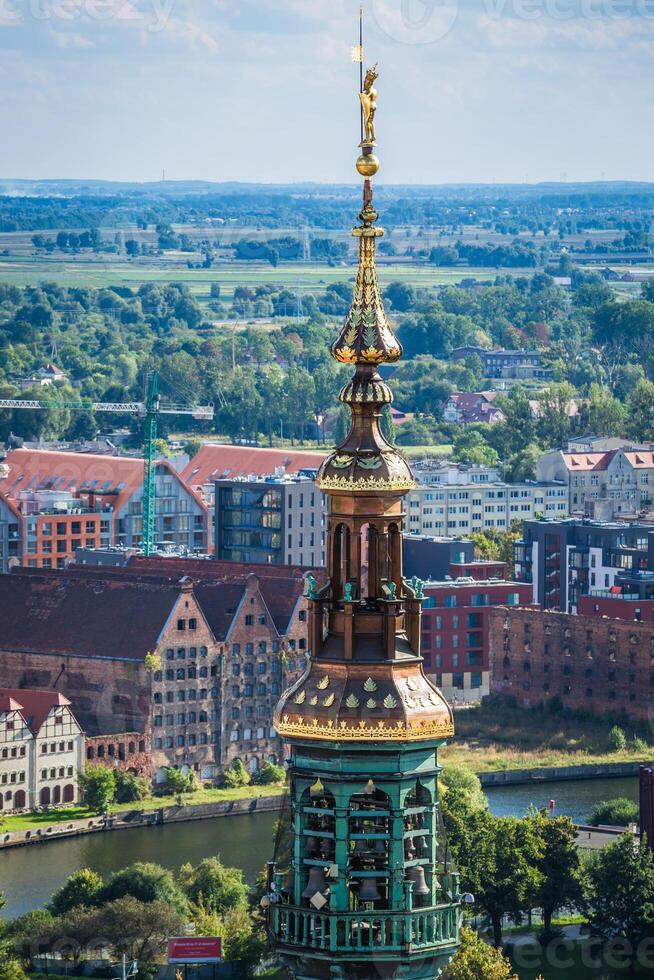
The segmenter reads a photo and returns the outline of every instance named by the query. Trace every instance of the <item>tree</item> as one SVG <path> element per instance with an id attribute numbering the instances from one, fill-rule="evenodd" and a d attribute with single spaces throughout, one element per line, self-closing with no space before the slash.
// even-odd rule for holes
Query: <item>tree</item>
<path id="1" fill-rule="evenodd" d="M 571 413 L 575 392 L 573 387 L 567 382 L 549 384 L 539 399 L 540 407 L 540 417 L 538 427 L 541 440 L 549 447 L 565 447 L 572 428 Z"/>
<path id="2" fill-rule="evenodd" d="M 243 872 L 239 869 L 224 866 L 218 857 L 204 859 L 195 869 L 189 863 L 181 867 L 179 874 L 179 883 L 187 898 L 194 904 L 203 903 L 206 908 L 221 915 L 236 907 L 247 905 L 248 887 L 243 878 Z"/>
<path id="3" fill-rule="evenodd" d="M 443 768 L 438 782 L 443 785 L 448 793 L 457 791 L 463 794 L 470 809 L 475 810 L 483 810 L 488 809 L 488 801 L 481 784 L 479 777 L 471 770 L 463 766 L 449 765 Z"/>
<path id="4" fill-rule="evenodd" d="M 249 784 L 251 780 L 250 774 L 246 770 L 242 760 L 237 758 L 232 763 L 225 771 L 223 777 L 224 785 L 228 788 L 237 788 Z"/>
<path id="5" fill-rule="evenodd" d="M 631 834 L 625 834 L 615 842 L 596 852 L 588 859 L 585 878 L 585 911 L 588 917 L 592 934 L 606 940 L 620 939 L 630 944 L 632 951 L 632 963 L 641 941 L 651 936 L 654 925 L 654 855 L 647 846 L 636 841 Z"/>
<path id="6" fill-rule="evenodd" d="M 85 935 L 90 930 L 93 937 L 102 937 L 104 942 L 111 946 L 117 959 L 125 953 L 129 960 L 138 959 L 140 971 L 151 970 L 159 961 L 168 937 L 183 934 L 186 924 L 185 916 L 178 908 L 164 900 L 142 901 L 128 895 L 94 910 L 83 924 Z M 74 937 L 76 925 L 74 918 L 71 923 L 72 933 Z"/>
<path id="7" fill-rule="evenodd" d="M 460 462 L 493 466 L 499 464 L 499 457 L 497 451 L 490 446 L 482 433 L 476 430 L 465 429 L 461 435 L 456 438 L 453 449 L 453 459 Z"/>
<path id="8" fill-rule="evenodd" d="M 98 897 L 103 885 L 103 878 L 96 872 L 87 868 L 82 868 L 71 874 L 62 887 L 53 895 L 48 907 L 49 911 L 56 916 L 64 915 L 72 909 L 82 906 L 92 906 L 97 904 Z"/>
<path id="9" fill-rule="evenodd" d="M 626 411 L 626 430 L 628 436 L 638 441 L 647 441 L 654 438 L 654 383 L 645 379 L 640 379 L 636 384 L 627 398 L 625 407 Z"/>
<path id="10" fill-rule="evenodd" d="M 286 775 L 286 771 L 283 766 L 274 764 L 266 760 L 252 779 L 252 783 L 258 785 L 269 785 L 284 782 Z"/>
<path id="11" fill-rule="evenodd" d="M 195 774 L 191 771 L 185 774 L 181 770 L 174 767 L 165 767 L 166 782 L 165 786 L 166 792 L 173 794 L 177 799 L 178 805 L 182 805 L 182 798 L 184 794 L 194 792 L 196 788 Z"/>
<path id="12" fill-rule="evenodd" d="M 654 279 L 649 279 L 642 283 L 641 290 L 641 298 L 650 302 L 654 303 Z"/>
<path id="13" fill-rule="evenodd" d="M 536 479 L 537 469 L 538 463 L 542 455 L 542 451 L 537 443 L 531 443 L 522 450 L 517 452 L 509 457 L 505 470 L 504 476 L 507 481 L 518 483 Z"/>
<path id="14" fill-rule="evenodd" d="M 156 902 L 164 902 L 184 915 L 187 911 L 188 904 L 184 894 L 176 883 L 171 872 L 157 864 L 146 862 L 138 862 L 116 872 L 103 887 L 98 896 L 98 904 L 105 904 L 129 896 L 145 903 Z"/>
<path id="15" fill-rule="evenodd" d="M 460 931 L 461 947 L 452 961 L 441 974 L 442 980 L 518 980 L 509 963 L 500 950 L 492 948 L 486 943 L 470 927 L 465 927 Z"/>
<path id="16" fill-rule="evenodd" d="M 147 778 L 138 776 L 133 773 L 119 769 L 117 769 L 115 774 L 116 778 L 116 786 L 115 801 L 118 803 L 127 803 L 140 801 L 146 799 L 150 792 L 150 783 Z"/>
<path id="17" fill-rule="evenodd" d="M 583 429 L 593 433 L 609 435 L 618 435 L 622 433 L 625 420 L 625 410 L 622 404 L 611 393 L 607 388 L 593 382 L 590 387 L 587 401 L 583 405 L 581 415 Z"/>
<path id="18" fill-rule="evenodd" d="M 627 741 L 625 733 L 618 725 L 612 727 L 608 736 L 609 746 L 613 752 L 625 751 L 627 745 Z"/>
<path id="19" fill-rule="evenodd" d="M 626 827 L 631 823 L 638 823 L 640 816 L 640 808 L 638 803 L 628 798 L 618 798 L 601 802 L 595 805 L 589 818 L 589 824 L 596 826 L 619 826 Z"/>
<path id="20" fill-rule="evenodd" d="M 532 898 L 534 906 L 542 909 L 545 934 L 551 934 L 553 916 L 557 910 L 567 906 L 577 904 L 581 899 L 579 852 L 576 843 L 576 829 L 571 819 L 565 816 L 553 818 L 540 814 L 527 818 L 540 842 L 541 854 L 538 865 L 540 873 Z"/>
<path id="21" fill-rule="evenodd" d="M 486 810 L 472 811 L 460 792 L 454 796 L 458 805 L 454 813 L 444 805 L 443 811 L 448 839 L 461 875 L 463 889 L 474 894 L 476 907 L 487 914 L 491 920 L 495 947 L 500 947 L 502 942 L 502 919 L 505 914 L 518 916 L 529 907 L 530 898 L 540 886 L 542 874 L 538 867 L 542 854 L 542 843 L 529 822 L 509 817 L 496 817 Z M 443 802 L 449 805 L 449 792 Z"/>
<path id="22" fill-rule="evenodd" d="M 393 309 L 399 312 L 406 312 L 414 307 L 415 299 L 415 292 L 412 286 L 402 282 L 391 282 L 385 292 L 385 296 L 390 302 Z"/>
<path id="23" fill-rule="evenodd" d="M 81 801 L 94 812 L 100 814 L 107 812 L 110 803 L 114 800 L 116 789 L 116 780 L 114 771 L 104 767 L 87 767 L 84 773 L 80 773 L 78 777 Z"/>
<path id="24" fill-rule="evenodd" d="M 11 946 L 12 951 L 31 966 L 41 951 L 46 952 L 50 950 L 59 932 L 59 921 L 48 910 L 38 909 L 27 913 L 11 922 L 7 930 L 7 939 Z"/>

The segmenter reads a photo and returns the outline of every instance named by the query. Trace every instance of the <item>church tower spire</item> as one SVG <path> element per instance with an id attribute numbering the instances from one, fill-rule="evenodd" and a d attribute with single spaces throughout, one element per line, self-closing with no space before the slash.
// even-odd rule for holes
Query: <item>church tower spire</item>
<path id="1" fill-rule="evenodd" d="M 282 696 L 275 713 L 275 728 L 291 747 L 290 771 L 293 818 L 290 867 L 272 868 L 268 900 L 271 941 L 293 977 L 305 980 L 372 980 L 383 977 L 430 980 L 438 976 L 457 948 L 460 920 L 458 877 L 448 864 L 441 836 L 438 800 L 438 750 L 453 733 L 453 713 L 442 694 L 424 673 L 420 650 L 422 582 L 404 579 L 402 564 L 403 497 L 415 484 L 407 461 L 385 437 L 380 426 L 382 410 L 392 402 L 392 393 L 377 368 L 401 358 L 401 347 L 386 316 L 377 280 L 376 241 L 384 233 L 376 225 L 372 181 L 380 166 L 376 154 L 377 66 L 366 73 L 360 92 L 363 137 L 356 166 L 363 179 L 363 207 L 353 233 L 359 240 L 359 266 L 352 307 L 331 352 L 336 361 L 353 365 L 354 373 L 339 395 L 352 412 L 350 433 L 321 466 L 316 482 L 328 498 L 327 583 L 321 588 L 308 576 L 308 667 L 299 681 Z"/>

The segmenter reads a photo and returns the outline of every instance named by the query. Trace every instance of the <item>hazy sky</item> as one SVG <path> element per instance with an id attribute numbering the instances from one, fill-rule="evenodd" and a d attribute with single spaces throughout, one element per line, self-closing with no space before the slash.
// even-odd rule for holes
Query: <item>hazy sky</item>
<path id="1" fill-rule="evenodd" d="M 90 177 L 143 180 L 159 179 L 164 168 L 168 178 L 259 181 L 351 181 L 358 140 L 357 73 L 349 52 L 357 31 L 358 0 L 0 0 L 0 177 Z M 380 61 L 378 131 L 385 182 L 520 181 L 617 178 L 654 179 L 654 0 L 367 0 L 367 61 Z"/>

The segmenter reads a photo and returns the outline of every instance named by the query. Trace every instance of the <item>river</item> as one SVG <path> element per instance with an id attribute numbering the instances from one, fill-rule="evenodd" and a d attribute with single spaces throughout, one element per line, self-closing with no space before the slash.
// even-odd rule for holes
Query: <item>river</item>
<path id="1" fill-rule="evenodd" d="M 0 891 L 6 895 L 7 903 L 3 915 L 13 917 L 44 905 L 67 877 L 76 869 L 88 866 L 104 875 L 137 861 L 152 861 L 176 870 L 184 863 L 198 864 L 205 856 L 220 855 L 225 864 L 240 866 L 251 883 L 273 853 L 273 830 L 277 815 L 273 813 L 254 814 L 91 835 L 6 850 L 0 853 Z M 495 814 L 522 816 L 531 805 L 548 806 L 550 799 L 556 800 L 556 813 L 569 815 L 577 822 L 584 822 L 596 802 L 621 796 L 638 799 L 638 781 L 634 778 L 542 783 L 534 785 L 489 788 L 487 793 L 491 809 Z"/>

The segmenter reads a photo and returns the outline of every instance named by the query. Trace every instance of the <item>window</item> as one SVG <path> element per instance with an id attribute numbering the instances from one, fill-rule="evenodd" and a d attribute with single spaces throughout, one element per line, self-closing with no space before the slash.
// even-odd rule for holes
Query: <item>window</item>
<path id="1" fill-rule="evenodd" d="M 190 618 L 188 622 L 188 629 L 191 630 L 197 630 L 197 619 L 195 618 Z"/>
<path id="2" fill-rule="evenodd" d="M 177 631 L 182 632 L 186 630 L 186 620 L 182 619 L 178 619 L 177 624 Z"/>
<path id="3" fill-rule="evenodd" d="M 252 626 L 254 622 L 254 618 L 252 614 L 247 614 L 245 617 L 245 625 L 248 626 Z"/>

